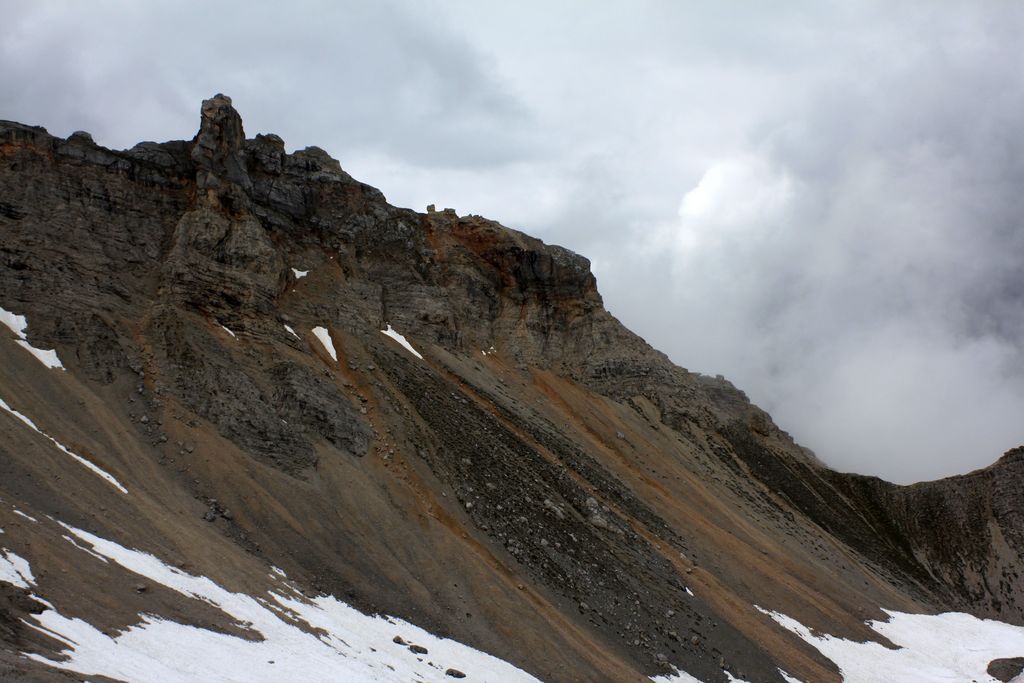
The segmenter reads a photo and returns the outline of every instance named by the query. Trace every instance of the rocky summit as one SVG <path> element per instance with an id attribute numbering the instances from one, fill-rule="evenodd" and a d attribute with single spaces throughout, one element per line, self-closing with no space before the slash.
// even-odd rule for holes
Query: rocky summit
<path id="1" fill-rule="evenodd" d="M 196 138 L 109 151 L 81 132 L 62 140 L 37 127 L 0 120 L 0 460 L 0 680 L 275 680 L 678 681 L 827 682 L 870 679 L 837 646 L 871 648 L 864 665 L 913 651 L 899 630 L 924 615 L 952 612 L 976 625 L 1024 626 L 1024 450 L 1012 450 L 983 471 L 908 487 L 828 469 L 726 380 L 687 372 L 621 325 L 604 307 L 587 259 L 479 216 L 396 208 L 318 147 L 289 153 L 275 134 L 248 137 L 229 97 L 203 101 Z M 1024 666 L 1024 645 L 1010 645 L 980 662 L 1009 681 Z M 939 659 L 914 663 L 922 681 Z"/>

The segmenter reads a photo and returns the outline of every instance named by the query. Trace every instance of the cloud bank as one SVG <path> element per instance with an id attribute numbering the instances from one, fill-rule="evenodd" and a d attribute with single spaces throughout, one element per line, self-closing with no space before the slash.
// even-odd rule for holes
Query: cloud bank
<path id="1" fill-rule="evenodd" d="M 0 30 L 0 117 L 44 125 L 58 135 L 86 128 L 104 145 L 123 148 L 143 139 L 189 138 L 195 133 L 199 100 L 221 90 L 233 96 L 250 133 L 277 132 L 292 149 L 316 144 L 329 150 L 350 173 L 381 188 L 394 203 L 422 209 L 428 202 L 489 216 L 590 256 L 610 311 L 686 368 L 728 376 L 798 439 L 834 467 L 907 482 L 981 468 L 1024 439 L 1022 361 L 1024 282 L 1021 276 L 1024 157 L 1017 122 L 1024 105 L 1023 8 L 1015 3 L 789 3 L 785 9 L 741 3 L 582 2 L 497 4 L 441 0 L 423 3 L 293 2 L 282 8 L 249 3 L 13 3 Z"/>

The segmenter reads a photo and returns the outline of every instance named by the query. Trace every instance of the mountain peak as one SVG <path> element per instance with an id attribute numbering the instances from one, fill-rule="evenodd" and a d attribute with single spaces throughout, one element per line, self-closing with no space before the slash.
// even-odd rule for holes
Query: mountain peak
<path id="1" fill-rule="evenodd" d="M 245 136 L 242 119 L 233 106 L 231 98 L 222 94 L 218 94 L 202 102 L 200 128 L 194 141 L 190 157 L 196 166 L 196 181 L 200 189 L 226 192 L 225 185 L 234 185 L 247 191 L 251 189 L 251 182 L 248 175 L 243 151 Z"/>
<path id="2" fill-rule="evenodd" d="M 510 661 L 551 683 L 636 681 L 681 669 L 709 683 L 740 679 L 783 683 L 781 669 L 806 681 L 839 681 L 837 665 L 767 615 L 790 615 L 811 630 L 860 641 L 878 636 L 864 620 L 887 618 L 882 608 L 914 612 L 959 609 L 1024 624 L 1023 543 L 1018 466 L 910 487 L 829 471 L 727 381 L 687 372 L 633 334 L 605 310 L 587 259 L 484 218 L 396 208 L 317 147 L 288 154 L 280 137 L 260 134 L 249 141 L 230 97 L 204 100 L 195 139 L 107 151 L 82 134 L 65 141 L 29 126 L 0 122 L 0 387 L 0 581 L 17 589 L 17 619 L 0 620 L 0 678 L 47 680 L 46 664 L 77 670 L 100 649 L 112 659 L 83 672 L 115 678 L 133 638 L 80 638 L 59 615 L 70 614 L 105 633 L 132 634 L 158 623 L 190 624 L 195 642 L 252 646 L 289 634 L 269 612 L 245 626 L 225 604 L 193 598 L 243 588 L 263 605 L 280 597 L 302 613 L 327 593 L 367 611 L 406 619 Z M 363 653 L 341 648 L 330 657 L 389 659 L 427 654 L 398 621 L 385 621 Z M 278 656 L 249 657 L 259 680 L 280 680 L 292 674 Z M 181 595 L 163 585 L 193 585 L 174 566 L 203 576 L 204 592 Z M 448 663 L 438 668 L 405 659 L 425 680 L 446 680 Z M 176 671 L 175 652 L 152 648 L 168 671 Z M 139 586 L 139 557 L 159 558 Z M 313 680 L 337 679 L 327 663 Z M 38 354 L 54 354 L 62 363 L 44 366 Z M 430 649 L 434 665 L 450 655 Z M 466 674 L 486 680 L 483 665 Z"/>

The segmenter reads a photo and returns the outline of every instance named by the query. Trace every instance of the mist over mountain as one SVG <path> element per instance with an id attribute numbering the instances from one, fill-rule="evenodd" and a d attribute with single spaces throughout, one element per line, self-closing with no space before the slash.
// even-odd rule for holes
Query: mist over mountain
<path id="1" fill-rule="evenodd" d="M 1015 266 L 1020 248 L 1020 140 L 1015 125 L 1024 94 L 1020 68 L 1024 10 L 1015 3 L 799 2 L 760 8 L 743 3 L 522 3 L 501 7 L 451 0 L 416 3 L 294 2 L 282 7 L 186 2 L 129 7 L 116 3 L 11 3 L 1 27 L 0 117 L 39 124 L 64 137 L 83 128 L 107 148 L 128 148 L 140 140 L 186 138 L 193 135 L 195 103 L 222 89 L 233 94 L 252 132 L 277 132 L 294 150 L 317 144 L 339 158 L 352 175 L 384 189 L 393 204 L 419 209 L 431 203 L 494 218 L 589 256 L 609 311 L 683 367 L 731 378 L 822 460 L 840 469 L 907 483 L 969 472 L 1024 440 L 1017 416 L 1024 408 L 1020 377 L 1021 304 Z"/>

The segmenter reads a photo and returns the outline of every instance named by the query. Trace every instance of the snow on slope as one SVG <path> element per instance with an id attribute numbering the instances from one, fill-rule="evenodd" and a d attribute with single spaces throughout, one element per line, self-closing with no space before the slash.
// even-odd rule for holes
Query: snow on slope
<path id="1" fill-rule="evenodd" d="M 935 615 L 910 614 L 886 610 L 890 621 L 872 621 L 867 624 L 898 647 L 895 651 L 875 642 L 854 642 L 826 634 L 816 635 L 792 617 L 758 607 L 758 609 L 814 647 L 838 666 L 846 683 L 876 683 L 880 681 L 891 683 L 962 683 L 968 681 L 979 683 L 999 683 L 987 673 L 987 665 L 994 659 L 1024 656 L 1024 628 L 960 613 L 951 612 Z"/>
<path id="2" fill-rule="evenodd" d="M 653 677 L 649 679 L 655 683 L 703 683 L 700 680 L 685 672 L 677 670 L 675 674 Z M 729 671 L 724 671 L 725 676 L 730 683 L 749 683 L 743 679 L 735 678 Z M 785 678 L 786 673 L 780 671 Z"/>
<path id="3" fill-rule="evenodd" d="M 1000 683 L 987 673 L 987 666 L 994 659 L 1024 656 L 1024 627 L 952 612 L 935 615 L 911 614 L 885 610 L 890 620 L 867 622 L 873 629 L 890 640 L 898 649 L 890 649 L 876 642 L 856 642 L 825 634 L 816 635 L 798 621 L 783 614 L 756 607 L 761 611 L 814 647 L 838 666 L 845 683 Z M 673 675 L 653 677 L 654 683 L 702 683 L 683 671 Z M 790 683 L 800 683 L 796 677 L 780 670 L 780 675 Z M 727 673 L 729 681 L 740 681 Z"/>
<path id="4" fill-rule="evenodd" d="M 32 522 L 37 522 L 39 521 L 35 518 L 15 508 L 13 510 L 14 514 L 22 517 Z"/>
<path id="5" fill-rule="evenodd" d="M 15 314 L 0 308 L 0 323 L 4 324 L 18 336 L 17 343 L 30 352 L 38 360 L 50 369 L 65 369 L 54 350 L 45 350 L 36 348 L 29 343 L 26 336 L 27 326 L 27 320 L 24 316 Z"/>
<path id="6" fill-rule="evenodd" d="M 202 680 L 249 682 L 306 681 L 447 681 L 449 668 L 465 673 L 468 680 L 516 683 L 538 680 L 501 660 L 451 640 L 440 638 L 404 621 L 383 616 L 367 616 L 328 595 L 306 600 L 286 582 L 284 572 L 275 568 L 271 575 L 281 582 L 281 590 L 259 597 L 228 591 L 205 577 L 188 574 L 154 557 L 62 523 L 66 540 L 99 560 L 110 561 L 181 594 L 207 602 L 231 616 L 242 627 L 259 633 L 257 642 L 163 619 L 155 615 L 141 615 L 141 622 L 112 638 L 81 619 L 65 617 L 52 607 L 26 621 L 29 626 L 59 638 L 66 646 L 60 662 L 29 652 L 25 656 L 48 665 L 88 675 L 101 675 L 128 681 L 188 682 Z M 1024 628 L 959 613 L 924 615 L 887 611 L 889 621 L 869 621 L 869 625 L 898 646 L 894 650 L 873 642 L 860 643 L 824 634 L 816 635 L 799 622 L 783 614 L 757 608 L 836 662 L 846 683 L 962 683 L 997 683 L 985 670 L 992 659 L 1020 656 L 1024 651 Z M 29 562 L 4 548 L 0 548 L 0 581 L 31 590 L 35 583 Z M 684 672 L 651 678 L 656 683 L 701 683 Z M 317 636 L 292 624 L 295 619 L 319 631 Z M 415 654 L 409 644 L 425 647 L 426 653 Z M 799 680 L 779 670 L 787 682 Z M 730 681 L 741 682 L 726 672 Z"/>
<path id="7" fill-rule="evenodd" d="M 127 489 L 119 483 L 117 479 L 90 461 L 78 455 L 67 448 L 55 439 L 38 428 L 30 418 L 12 408 L 2 399 L 0 399 L 0 407 L 21 421 L 32 429 L 52 442 L 56 447 L 105 480 L 124 494 L 128 493 Z"/>
<path id="8" fill-rule="evenodd" d="M 392 328 L 389 323 L 386 330 L 381 330 L 382 333 L 396 341 L 413 355 L 422 360 L 423 356 L 419 352 L 415 350 L 405 337 Z"/>
<path id="9" fill-rule="evenodd" d="M 29 563 L 23 558 L 4 548 L 0 548 L 0 582 L 7 582 L 19 587 L 28 589 L 36 582 L 31 571 Z"/>
<path id="10" fill-rule="evenodd" d="M 335 362 L 337 362 L 337 354 L 333 342 L 327 329 L 319 326 L 313 328 L 312 331 L 317 338 L 330 355 Z"/>
<path id="11" fill-rule="evenodd" d="M 678 671 L 674 674 L 654 677 L 650 679 L 655 683 L 702 683 L 700 680 L 685 672 Z"/>
<path id="12" fill-rule="evenodd" d="M 33 653 L 25 656 L 55 667 L 89 675 L 103 675 L 126 681 L 184 683 L 200 680 L 253 683 L 302 682 L 450 681 L 449 668 L 465 673 L 467 680 L 501 683 L 534 683 L 538 680 L 508 663 L 451 640 L 440 638 L 404 621 L 382 616 L 368 616 L 327 595 L 308 601 L 282 580 L 282 593 L 272 592 L 265 599 L 228 591 L 206 577 L 190 575 L 154 557 L 64 524 L 64 528 L 98 555 L 181 594 L 209 602 L 264 638 L 256 642 L 167 620 L 154 615 L 142 615 L 141 622 L 112 638 L 80 619 L 67 618 L 52 608 L 32 617 L 29 625 L 60 637 L 67 646 L 64 660 L 54 661 Z M 279 613 L 325 631 L 317 636 L 286 621 Z M 7 569 L 0 559 L 0 580 L 22 577 L 21 570 Z M 427 650 L 417 655 L 407 644 L 419 645 Z"/>

